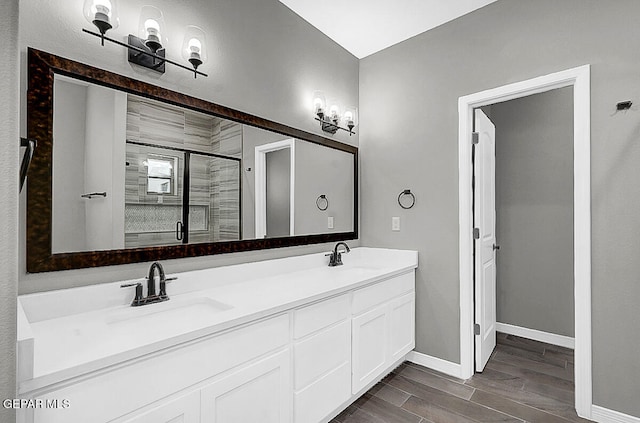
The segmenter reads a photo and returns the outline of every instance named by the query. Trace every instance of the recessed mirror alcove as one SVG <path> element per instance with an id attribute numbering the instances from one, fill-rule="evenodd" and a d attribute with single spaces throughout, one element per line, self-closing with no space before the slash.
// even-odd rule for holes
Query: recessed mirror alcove
<path id="1" fill-rule="evenodd" d="M 27 95 L 27 137 L 38 139 L 38 144 L 27 179 L 27 271 L 31 273 L 93 267 L 357 239 L 357 185 L 358 148 L 196 98 L 33 49 L 28 49 L 29 85 Z M 316 200 L 320 194 L 331 198 L 331 206 L 324 210 L 317 209 Z"/>

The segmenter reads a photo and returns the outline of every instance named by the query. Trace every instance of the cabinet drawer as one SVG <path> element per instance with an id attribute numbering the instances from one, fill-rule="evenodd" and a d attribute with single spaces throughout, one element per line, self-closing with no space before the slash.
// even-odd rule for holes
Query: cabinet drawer
<path id="1" fill-rule="evenodd" d="M 107 422 L 225 371 L 288 344 L 289 338 L 289 315 L 282 315 L 255 324 L 173 349 L 161 354 L 144 357 L 129 364 L 110 371 L 37 397 L 45 399 L 68 399 L 71 407 L 64 409 L 35 409 L 34 423 L 83 423 L 87 422 L 96 423 Z"/>
<path id="2" fill-rule="evenodd" d="M 394 277 L 390 279 L 355 291 L 353 295 L 353 303 L 352 314 L 358 314 L 398 296 L 408 292 L 414 291 L 415 287 L 415 279 L 414 270 L 408 273 Z"/>
<path id="3" fill-rule="evenodd" d="M 346 294 L 335 298 L 327 300 L 299 309 L 294 311 L 294 339 L 298 339 L 343 320 L 350 316 L 350 294 Z"/>
<path id="4" fill-rule="evenodd" d="M 303 390 L 294 394 L 294 422 L 307 423 L 312 423 L 319 422 L 350 398 L 351 394 L 351 368 L 348 362 L 331 372 Z"/>
<path id="5" fill-rule="evenodd" d="M 294 389 L 299 390 L 310 384 L 323 375 L 346 363 L 350 363 L 351 325 L 350 321 L 345 320 L 344 322 L 316 334 L 302 341 L 295 344 L 294 351 Z"/>

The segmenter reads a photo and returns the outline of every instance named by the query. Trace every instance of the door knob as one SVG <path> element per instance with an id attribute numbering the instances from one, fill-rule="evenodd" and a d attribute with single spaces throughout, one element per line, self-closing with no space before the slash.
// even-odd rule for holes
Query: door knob
<path id="1" fill-rule="evenodd" d="M 493 244 L 493 250 L 499 250 L 500 248 L 500 246 L 495 244 Z"/>

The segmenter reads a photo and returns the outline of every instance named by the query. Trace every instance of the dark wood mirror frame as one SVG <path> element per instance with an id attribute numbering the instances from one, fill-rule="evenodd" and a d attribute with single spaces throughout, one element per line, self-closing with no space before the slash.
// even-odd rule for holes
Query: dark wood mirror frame
<path id="1" fill-rule="evenodd" d="M 238 252 L 349 240 L 358 238 L 358 148 L 294 128 L 173 91 L 34 49 L 28 48 L 27 136 L 37 140 L 38 144 L 34 154 L 27 180 L 26 233 L 26 260 L 27 272 L 32 273 L 95 267 Z M 55 74 L 63 75 L 208 114 L 267 130 L 353 154 L 354 176 L 353 232 L 346 232 L 248 240 L 97 251 L 53 254 L 52 250 L 53 130 L 53 94 Z"/>

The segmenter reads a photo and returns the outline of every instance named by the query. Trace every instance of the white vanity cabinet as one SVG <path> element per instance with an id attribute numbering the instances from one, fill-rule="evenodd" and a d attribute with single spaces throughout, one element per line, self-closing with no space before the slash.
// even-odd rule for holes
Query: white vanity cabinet
<path id="1" fill-rule="evenodd" d="M 168 340 L 160 347 L 130 351 L 129 357 L 105 355 L 102 366 L 50 382 L 52 373 L 21 381 L 19 398 L 65 401 L 67 408 L 31 408 L 18 411 L 18 423 L 265 423 L 326 423 L 399 364 L 415 346 L 415 267 L 410 260 L 401 270 L 376 271 L 349 268 L 318 271 L 325 278 L 315 283 L 300 279 L 279 283 L 292 289 L 307 289 L 307 296 L 283 305 L 257 312 L 249 318 L 228 324 L 215 332 L 176 341 Z M 224 300 L 238 307 L 241 292 Z M 270 287 L 255 286 L 265 292 Z"/>
<path id="2" fill-rule="evenodd" d="M 415 347 L 415 277 L 413 271 L 358 290 L 353 293 L 353 315 L 352 325 L 353 337 L 352 364 L 353 368 L 352 393 L 356 394 L 369 384 L 380 378 L 380 373 L 399 360 Z"/>
<path id="3" fill-rule="evenodd" d="M 247 388 L 280 392 L 282 397 L 288 399 L 290 389 L 289 378 L 289 338 L 290 321 L 289 314 L 282 314 L 216 335 L 179 345 L 72 380 L 46 391 L 27 394 L 29 398 L 69 400 L 69 407 L 64 409 L 46 408 L 36 408 L 31 415 L 21 416 L 23 423 L 58 423 L 147 422 L 150 418 L 154 423 L 162 422 L 165 417 L 173 423 L 171 415 L 180 416 L 180 409 L 185 408 L 185 415 L 198 422 L 201 414 L 196 406 L 197 415 L 193 413 L 191 392 L 200 396 L 204 392 L 232 393 L 235 385 L 248 382 L 247 375 L 253 375 L 254 369 L 262 369 L 259 364 L 275 366 L 270 371 L 277 368 L 279 377 L 266 379 Z M 259 392 L 237 390 L 227 398 L 251 397 Z M 200 408 L 208 410 L 210 394 L 207 398 L 200 398 Z M 213 420 L 226 423 L 243 420 Z M 282 350 L 276 359 L 269 355 Z M 286 403 L 286 415 L 290 407 Z M 276 420 L 280 423 L 290 420 Z"/>

